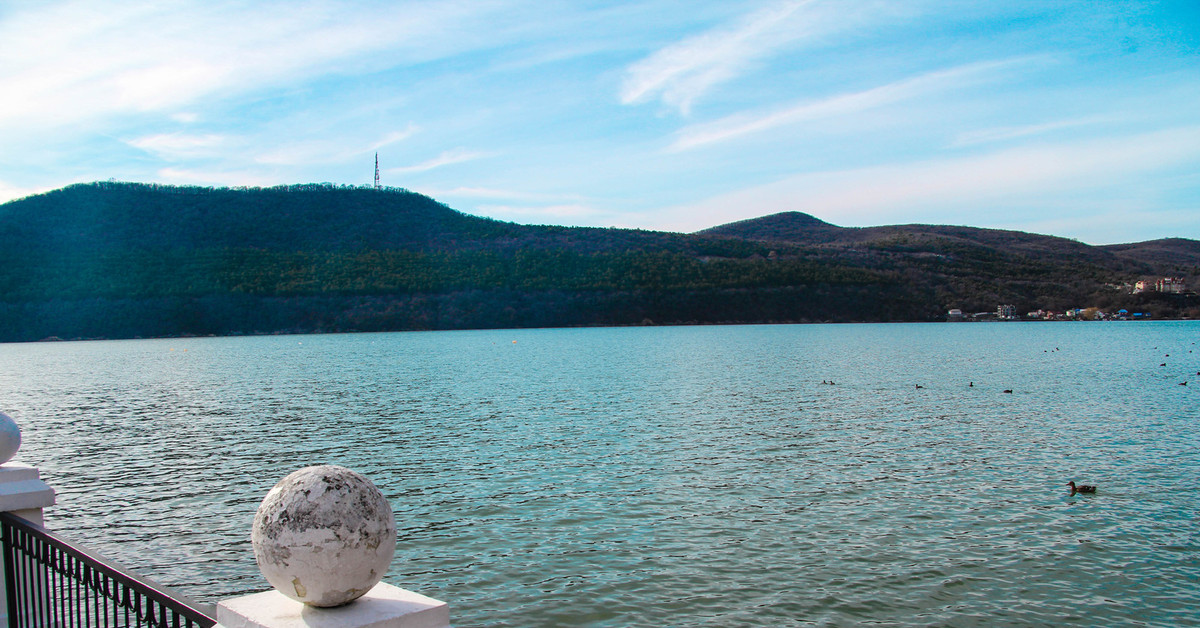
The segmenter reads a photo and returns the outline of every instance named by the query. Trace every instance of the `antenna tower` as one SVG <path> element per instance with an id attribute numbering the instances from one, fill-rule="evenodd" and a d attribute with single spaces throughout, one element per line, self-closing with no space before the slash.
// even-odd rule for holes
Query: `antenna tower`
<path id="1" fill-rule="evenodd" d="M 376 151 L 375 158 L 375 168 L 374 189 L 378 191 L 381 189 L 379 166 L 378 154 Z"/>

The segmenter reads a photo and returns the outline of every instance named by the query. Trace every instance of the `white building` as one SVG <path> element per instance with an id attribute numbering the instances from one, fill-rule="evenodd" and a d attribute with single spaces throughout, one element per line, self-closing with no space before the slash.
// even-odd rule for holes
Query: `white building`
<path id="1" fill-rule="evenodd" d="M 1176 277 L 1160 278 L 1155 284 L 1155 288 L 1158 292 L 1179 294 L 1185 291 L 1185 282 L 1183 278 Z"/>

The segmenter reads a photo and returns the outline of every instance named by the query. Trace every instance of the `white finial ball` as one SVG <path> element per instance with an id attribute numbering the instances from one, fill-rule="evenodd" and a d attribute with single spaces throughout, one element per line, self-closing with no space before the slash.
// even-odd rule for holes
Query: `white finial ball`
<path id="1" fill-rule="evenodd" d="M 21 433 L 19 427 L 11 417 L 0 411 L 0 464 L 3 464 L 12 459 L 19 449 L 21 444 Z"/>
<path id="2" fill-rule="evenodd" d="M 283 478 L 265 497 L 256 514 L 251 535 L 256 560 L 261 572 L 275 589 L 288 597 L 312 606 L 331 607 L 349 603 L 366 593 L 380 581 L 390 565 L 396 546 L 396 528 L 390 505 L 378 488 L 362 475 L 340 466 L 322 465 L 303 468 Z"/>

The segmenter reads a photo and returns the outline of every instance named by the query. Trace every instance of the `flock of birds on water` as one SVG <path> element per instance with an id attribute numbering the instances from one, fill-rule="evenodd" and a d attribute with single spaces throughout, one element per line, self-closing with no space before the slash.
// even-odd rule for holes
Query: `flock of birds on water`
<path id="1" fill-rule="evenodd" d="M 1067 486 L 1069 487 L 1071 496 L 1078 494 L 1095 494 L 1097 491 L 1097 487 L 1093 485 L 1078 485 L 1073 480 L 1068 482 Z M 835 385 L 834 380 L 823 380 L 820 382 L 824 385 Z M 920 384 L 914 384 L 916 391 L 925 388 Z M 1013 389 L 1004 389 L 1002 393 L 1013 394 Z M 1188 386 L 1188 381 L 1186 380 L 1177 384 L 1180 386 Z M 1166 367 L 1168 363 L 1164 362 L 1158 366 Z M 973 381 L 968 383 L 968 387 L 974 387 Z M 1057 353 L 1060 349 L 1057 347 L 1052 350 Z M 1169 352 L 1163 357 L 1170 357 Z M 1197 375 L 1200 376 L 1200 371 L 1197 371 Z M 1048 349 L 1043 352 L 1050 352 Z M 1195 345 L 1195 341 L 1190 344 Z M 1192 353 L 1192 349 L 1187 352 Z"/>

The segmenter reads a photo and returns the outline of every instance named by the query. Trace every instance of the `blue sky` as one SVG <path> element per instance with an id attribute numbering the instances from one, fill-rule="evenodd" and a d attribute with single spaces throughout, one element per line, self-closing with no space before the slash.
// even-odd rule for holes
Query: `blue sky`
<path id="1" fill-rule="evenodd" d="M 419 191 L 467 213 L 523 223 L 631 227 L 687 232 L 782 211 L 802 211 L 843 227 L 913 223 L 957 224 L 1048 233 L 1100 244 L 1174 237 L 1200 238 L 1200 2 L 891 0 L 566 2 L 509 0 L 424 2 L 4 1 L 0 2 L 0 202 L 73 183 L 109 179 L 209 186 L 258 186 L 308 182 L 371 184 L 377 151 L 384 184 Z"/>

